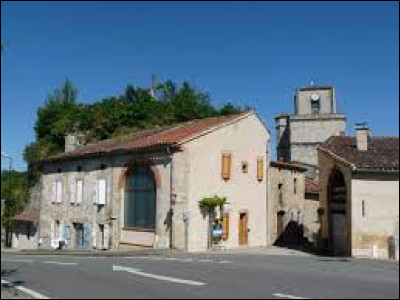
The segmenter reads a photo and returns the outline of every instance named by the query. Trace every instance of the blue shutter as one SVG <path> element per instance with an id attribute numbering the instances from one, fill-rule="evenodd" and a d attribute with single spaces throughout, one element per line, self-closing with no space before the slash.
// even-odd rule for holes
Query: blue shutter
<path id="1" fill-rule="evenodd" d="M 92 233 L 93 229 L 93 225 L 89 223 L 84 223 L 86 224 L 83 224 L 84 243 L 84 248 L 92 248 L 92 240 L 93 236 Z"/>
<path id="2" fill-rule="evenodd" d="M 69 248 L 70 248 L 71 242 L 71 224 L 69 223 L 64 223 L 63 234 L 63 239 L 66 243 L 66 247 Z"/>

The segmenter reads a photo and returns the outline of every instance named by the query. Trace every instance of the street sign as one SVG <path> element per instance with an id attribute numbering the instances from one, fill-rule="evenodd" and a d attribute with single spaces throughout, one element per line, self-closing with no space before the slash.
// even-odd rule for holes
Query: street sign
<path id="1" fill-rule="evenodd" d="M 223 229 L 221 228 L 215 228 L 212 233 L 214 237 L 221 237 L 223 234 Z"/>

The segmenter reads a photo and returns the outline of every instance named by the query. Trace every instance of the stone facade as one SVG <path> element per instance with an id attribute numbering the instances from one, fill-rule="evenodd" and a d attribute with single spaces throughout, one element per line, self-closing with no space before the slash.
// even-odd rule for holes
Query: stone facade
<path id="1" fill-rule="evenodd" d="M 228 198 L 225 213 L 229 214 L 229 238 L 224 242 L 227 248 L 239 247 L 239 218 L 242 213 L 246 213 L 248 218 L 248 246 L 266 246 L 267 231 L 266 233 L 267 178 L 265 173 L 262 181 L 257 181 L 257 161 L 262 158 L 264 166 L 268 166 L 268 158 L 269 133 L 264 125 L 254 113 L 249 113 L 223 126 L 204 132 L 184 142 L 179 151 L 171 152 L 165 149 L 142 151 L 130 154 L 114 154 L 101 157 L 73 158 L 45 164 L 42 179 L 42 198 L 39 233 L 43 248 L 55 247 L 60 239 L 66 241 L 69 248 L 119 249 L 123 247 L 142 246 L 161 248 L 171 247 L 191 251 L 204 251 L 207 247 L 207 236 L 208 221 L 199 208 L 199 202 L 202 198 L 216 195 Z M 125 212 L 126 182 L 131 168 L 140 163 L 148 165 L 155 179 L 156 189 L 156 222 L 154 230 L 142 230 L 125 227 Z M 222 155 L 227 152 L 231 153 L 232 160 L 230 181 L 223 180 L 221 176 Z M 95 201 L 99 196 L 98 183 L 104 179 L 106 184 L 105 204 L 100 205 Z M 76 181 L 83 181 L 83 200 L 77 203 Z M 60 201 L 56 199 L 57 182 L 61 182 L 62 194 Z M 189 217 L 186 236 L 183 214 Z M 243 173 L 242 162 L 248 162 L 248 172 Z M 173 212 L 171 225 L 170 219 L 171 200 Z M 172 230 L 172 245 L 169 244 Z"/>
<path id="2" fill-rule="evenodd" d="M 320 150 L 319 155 L 320 179 L 320 199 L 321 207 L 324 211 L 322 218 L 322 228 L 321 232 L 322 238 L 326 241 L 325 245 L 329 248 L 331 243 L 332 235 L 330 226 L 329 209 L 329 178 L 334 170 L 339 171 L 343 176 L 345 184 L 344 190 L 346 197 L 345 208 L 346 212 L 345 223 L 346 229 L 344 233 L 347 237 L 347 248 L 346 255 L 358 257 L 371 257 L 387 259 L 390 253 L 394 250 L 390 249 L 392 237 L 396 241 L 397 247 L 394 248 L 396 259 L 398 259 L 399 194 L 399 174 L 395 172 L 357 172 L 347 163 L 325 152 Z"/>
<path id="3" fill-rule="evenodd" d="M 13 248 L 24 249 L 36 249 L 37 247 L 37 224 L 30 222 L 16 222 L 16 223 L 13 228 L 12 239 L 12 246 Z"/>
<path id="4" fill-rule="evenodd" d="M 308 194 L 306 193 L 304 201 L 304 215 L 303 219 L 304 227 L 304 237 L 310 242 L 315 245 L 318 239 L 321 226 L 320 217 L 319 219 L 318 211 L 320 207 L 319 198 L 319 194 Z"/>
<path id="5" fill-rule="evenodd" d="M 277 244 L 297 243 L 299 242 L 294 240 L 297 236 L 288 236 L 287 231 L 293 230 L 287 226 L 299 228 L 304 225 L 305 203 L 304 197 L 305 193 L 304 186 L 305 177 L 304 175 L 305 169 L 293 165 L 276 162 L 273 162 L 269 170 L 268 203 L 268 230 L 269 244 Z"/>
<path id="6" fill-rule="evenodd" d="M 344 115 L 337 113 L 335 94 L 333 87 L 311 87 L 298 89 L 295 98 L 295 113 L 292 115 L 281 115 L 276 117 L 277 145 L 277 154 L 278 160 L 301 162 L 309 166 L 317 166 L 318 162 L 317 153 L 317 148 L 331 136 L 346 133 L 346 118 Z M 318 106 L 313 106 L 315 102 Z"/>

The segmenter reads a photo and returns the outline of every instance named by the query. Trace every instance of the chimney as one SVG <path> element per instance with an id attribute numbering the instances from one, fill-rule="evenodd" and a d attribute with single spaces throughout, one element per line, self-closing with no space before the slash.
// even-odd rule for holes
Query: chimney
<path id="1" fill-rule="evenodd" d="M 84 146 L 85 142 L 85 135 L 81 133 L 77 133 L 73 134 L 69 134 L 65 136 L 65 152 L 70 152 L 76 150 L 76 149 L 81 147 Z"/>
<path id="2" fill-rule="evenodd" d="M 371 132 L 367 124 L 368 123 L 360 123 L 356 124 L 356 142 L 357 150 L 360 151 L 366 151 L 369 149 L 369 145 L 371 134 Z"/>

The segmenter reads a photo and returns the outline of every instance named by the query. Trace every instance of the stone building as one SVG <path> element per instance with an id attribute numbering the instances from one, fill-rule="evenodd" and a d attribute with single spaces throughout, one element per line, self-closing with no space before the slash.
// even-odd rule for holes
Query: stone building
<path id="1" fill-rule="evenodd" d="M 316 178 L 316 166 L 318 165 L 317 148 L 330 137 L 346 133 L 346 116 L 342 114 L 338 113 L 334 87 L 312 86 L 297 89 L 294 101 L 294 114 L 284 114 L 276 117 L 277 150 L 277 160 L 300 162 L 308 168 L 307 177 Z"/>
<path id="2" fill-rule="evenodd" d="M 372 137 L 367 127 L 362 126 L 357 129 L 356 137 L 342 136 L 332 137 L 319 148 L 320 192 L 320 201 L 323 211 L 321 232 L 327 249 L 335 255 L 340 255 L 362 257 L 391 258 L 398 257 L 399 207 L 399 137 Z"/>
<path id="3" fill-rule="evenodd" d="M 273 244 L 285 246 L 296 246 L 300 245 L 303 234 L 299 235 L 300 230 L 302 230 L 304 212 L 305 178 L 304 174 L 307 169 L 293 163 L 272 161 L 270 167 L 268 175 L 269 179 L 268 186 L 268 230 L 269 244 Z"/>
<path id="4" fill-rule="evenodd" d="M 318 181 L 313 179 L 305 178 L 305 185 L 304 206 L 304 210 L 303 223 L 305 224 L 304 233 L 304 237 L 311 243 L 315 245 L 317 242 L 320 235 L 321 221 L 320 214 L 319 191 L 319 185 Z"/>
<path id="5" fill-rule="evenodd" d="M 14 248 L 23 249 L 33 249 L 37 248 L 39 242 L 38 237 L 38 226 L 39 214 L 41 191 L 41 185 L 35 185 L 30 191 L 30 198 L 28 203 L 22 212 L 14 216 L 14 224 L 12 230 L 11 246 Z"/>
<path id="6" fill-rule="evenodd" d="M 63 240 L 69 248 L 119 249 L 132 246 L 185 249 L 189 251 L 204 251 L 207 247 L 208 217 L 199 210 L 199 201 L 205 197 L 220 196 L 228 199 L 223 212 L 225 247 L 232 248 L 243 246 L 266 246 L 266 204 L 268 149 L 270 135 L 264 124 L 253 111 L 244 114 L 193 121 L 164 128 L 141 131 L 122 137 L 77 147 L 70 136 L 67 140 L 67 152 L 48 158 L 42 165 L 44 173 L 41 179 L 42 193 L 39 233 L 42 247 L 56 247 L 59 240 Z"/>

